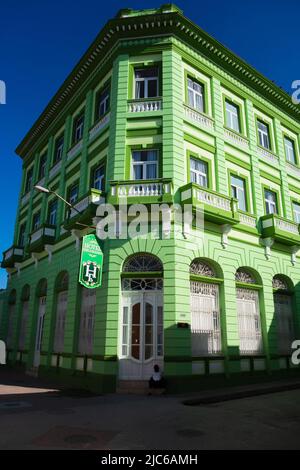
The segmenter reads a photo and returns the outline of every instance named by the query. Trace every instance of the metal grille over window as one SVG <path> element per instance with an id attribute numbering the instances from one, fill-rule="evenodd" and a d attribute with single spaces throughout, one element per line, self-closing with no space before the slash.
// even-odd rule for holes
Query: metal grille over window
<path id="1" fill-rule="evenodd" d="M 200 260 L 195 259 L 191 264 L 190 267 L 190 274 L 201 275 L 201 276 L 212 277 L 216 277 L 215 271 L 214 271 L 210 265 Z"/>
<path id="2" fill-rule="evenodd" d="M 207 283 L 195 281 L 191 281 L 190 285 L 191 295 L 191 325 L 192 347 L 192 356 L 201 356 L 221 353 L 222 349 L 221 338 L 220 315 L 219 306 L 219 287 L 217 284 Z"/>
<path id="3" fill-rule="evenodd" d="M 293 318 L 293 295 L 292 297 L 287 281 L 280 275 L 274 277 L 272 282 L 273 288 L 277 290 L 274 293 L 274 305 L 277 330 L 277 345 L 279 354 L 286 355 L 291 353 L 291 345 L 295 337 Z"/>
<path id="4" fill-rule="evenodd" d="M 139 278 L 140 279 L 123 279 L 122 282 L 122 290 L 126 291 L 130 291 L 132 290 L 137 291 L 141 291 L 162 290 L 163 288 L 163 280 L 160 278 L 143 279 Z"/>
<path id="5" fill-rule="evenodd" d="M 245 283 L 250 284 L 256 284 L 256 280 L 255 279 L 249 272 L 242 269 L 238 269 L 236 272 L 235 278 L 237 282 Z"/>
<path id="6" fill-rule="evenodd" d="M 81 316 L 79 336 L 79 341 L 78 352 L 81 354 L 92 354 L 93 348 L 93 342 L 94 324 L 95 318 L 96 296 L 96 291 L 93 289 L 82 288 Z"/>
<path id="7" fill-rule="evenodd" d="M 237 300 L 238 327 L 240 342 L 240 354 L 245 355 L 259 354 L 263 352 L 262 336 L 261 329 L 259 305 L 259 296 L 256 290 L 244 288 L 236 288 Z"/>
<path id="8" fill-rule="evenodd" d="M 29 300 L 24 300 L 22 306 L 22 316 L 20 332 L 19 339 L 19 350 L 22 351 L 25 349 L 26 332 L 29 314 Z"/>
<path id="9" fill-rule="evenodd" d="M 58 293 L 57 300 L 57 311 L 56 324 L 55 335 L 54 348 L 54 352 L 58 353 L 62 353 L 64 349 L 64 339 L 65 325 L 67 309 L 68 293 L 67 291 L 63 291 Z"/>
<path id="10" fill-rule="evenodd" d="M 144 254 L 146 255 L 140 255 L 134 256 L 128 259 L 123 268 L 123 272 L 153 272 L 151 271 L 159 272 L 163 270 L 163 267 L 161 261 L 153 255 Z"/>
<path id="11" fill-rule="evenodd" d="M 287 291 L 289 290 L 288 287 L 287 282 L 285 280 L 278 276 L 275 276 L 273 279 L 272 283 L 273 289 L 283 290 Z"/>

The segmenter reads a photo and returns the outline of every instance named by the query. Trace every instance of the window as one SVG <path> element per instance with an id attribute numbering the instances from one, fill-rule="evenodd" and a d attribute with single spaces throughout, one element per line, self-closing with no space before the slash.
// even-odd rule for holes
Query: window
<path id="1" fill-rule="evenodd" d="M 76 184 L 69 188 L 68 195 L 68 202 L 73 205 L 77 200 L 78 198 L 79 187 L 78 184 Z"/>
<path id="2" fill-rule="evenodd" d="M 259 144 L 263 147 L 267 149 L 270 149 L 270 143 L 269 126 L 261 121 L 259 120 L 257 121 L 258 129 L 258 134 Z"/>
<path id="3" fill-rule="evenodd" d="M 143 69 L 135 69 L 135 99 L 150 98 L 157 97 L 159 93 L 158 88 L 159 83 L 158 80 L 158 68 L 147 68 Z"/>
<path id="4" fill-rule="evenodd" d="M 300 204 L 295 202 L 293 202 L 293 206 L 294 220 L 298 223 L 300 224 Z"/>
<path id="5" fill-rule="evenodd" d="M 25 237 L 26 225 L 25 223 L 21 225 L 19 231 L 18 245 L 23 248 L 25 245 Z"/>
<path id="6" fill-rule="evenodd" d="M 25 188 L 25 193 L 29 192 L 30 191 L 32 187 L 33 177 L 33 167 L 31 167 L 27 172 Z"/>
<path id="7" fill-rule="evenodd" d="M 286 137 L 284 137 L 285 150 L 286 156 L 287 161 L 293 164 L 296 164 L 296 160 L 295 149 L 294 141 Z"/>
<path id="8" fill-rule="evenodd" d="M 92 187 L 99 190 L 104 191 L 104 184 L 105 182 L 104 177 L 105 173 L 105 169 L 104 165 L 102 165 L 98 167 L 93 171 L 92 182 Z"/>
<path id="9" fill-rule="evenodd" d="M 195 81 L 190 78 L 187 79 L 188 97 L 188 105 L 196 109 L 201 112 L 204 112 L 204 86 L 199 83 Z"/>
<path id="10" fill-rule="evenodd" d="M 50 225 L 56 225 L 57 213 L 57 201 L 55 200 L 56 201 L 52 201 L 49 205 L 48 221 Z"/>
<path id="11" fill-rule="evenodd" d="M 265 199 L 266 213 L 269 214 L 278 214 L 277 201 L 277 197 L 276 193 L 270 190 L 265 189 L 264 193 L 265 195 Z"/>
<path id="12" fill-rule="evenodd" d="M 32 231 L 34 231 L 39 228 L 40 224 L 40 212 L 36 212 L 33 216 L 32 223 Z"/>
<path id="13" fill-rule="evenodd" d="M 192 158 L 190 160 L 190 177 L 192 182 L 204 187 L 208 187 L 208 164 L 204 161 Z"/>
<path id="14" fill-rule="evenodd" d="M 103 116 L 108 112 L 110 104 L 110 95 L 109 88 L 107 88 L 103 91 L 97 92 L 96 99 L 95 116 L 95 120 L 96 120 Z"/>
<path id="15" fill-rule="evenodd" d="M 232 175 L 231 176 L 231 186 L 232 196 L 238 200 L 238 208 L 243 211 L 247 211 L 246 197 L 245 184 L 245 180 L 242 178 Z"/>
<path id="16" fill-rule="evenodd" d="M 40 181 L 43 177 L 44 179 L 46 168 L 47 155 L 45 152 L 40 158 L 39 175 L 39 179 Z"/>
<path id="17" fill-rule="evenodd" d="M 235 131 L 239 133 L 241 132 L 240 124 L 239 107 L 231 102 L 230 102 L 226 100 L 225 102 L 226 116 L 226 126 Z"/>
<path id="18" fill-rule="evenodd" d="M 55 142 L 54 154 L 53 165 L 62 159 L 64 143 L 64 137 L 62 134 L 61 136 L 57 138 Z"/>
<path id="19" fill-rule="evenodd" d="M 133 177 L 135 180 L 154 179 L 158 177 L 158 150 L 142 150 L 140 151 L 133 151 L 132 153 Z"/>
<path id="20" fill-rule="evenodd" d="M 82 139 L 83 135 L 84 123 L 84 114 L 82 114 L 80 115 L 74 119 L 73 130 L 73 143 L 77 143 L 78 142 Z"/>

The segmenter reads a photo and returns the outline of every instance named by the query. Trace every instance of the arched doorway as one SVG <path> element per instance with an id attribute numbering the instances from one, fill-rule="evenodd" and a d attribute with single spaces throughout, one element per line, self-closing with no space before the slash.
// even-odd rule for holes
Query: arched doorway
<path id="1" fill-rule="evenodd" d="M 158 364 L 162 369 L 163 363 L 163 267 L 159 259 L 149 254 L 138 254 L 131 257 L 124 263 L 121 282 L 122 294 L 122 300 L 120 320 L 119 351 L 119 378 L 125 380 L 146 380 L 151 376 L 154 364 Z"/>
<path id="2" fill-rule="evenodd" d="M 259 291 L 261 287 L 259 280 L 257 280 L 254 274 L 250 269 L 244 268 L 239 268 L 236 272 L 235 278 L 236 282 L 237 312 L 238 328 L 240 343 L 240 355 L 258 355 L 263 353 L 263 344 L 260 314 Z"/>
<path id="3" fill-rule="evenodd" d="M 191 303 L 191 330 L 192 356 L 204 356 L 217 355 L 222 353 L 221 325 L 220 316 L 220 299 L 219 284 L 214 281 L 219 277 L 210 263 L 205 260 L 199 259 L 194 259 L 190 266 L 190 281 Z"/>
<path id="4" fill-rule="evenodd" d="M 23 351 L 25 350 L 25 346 L 27 327 L 29 315 L 29 311 L 30 291 L 30 287 L 29 285 L 25 285 L 22 290 L 21 299 L 22 303 L 21 324 L 19 336 L 19 351 Z"/>
<path id="5" fill-rule="evenodd" d="M 14 330 L 16 314 L 16 290 L 14 289 L 10 292 L 8 300 L 8 324 L 6 340 L 6 346 L 8 350 L 13 349 L 14 343 L 13 345 Z"/>
<path id="6" fill-rule="evenodd" d="M 34 367 L 39 367 L 40 363 L 40 355 L 42 343 L 44 324 L 45 317 L 46 311 L 47 287 L 47 283 L 46 279 L 42 279 L 39 283 L 37 289 L 37 302 L 38 306 L 37 317 L 37 322 L 36 335 L 35 344 L 34 361 L 33 363 Z"/>
<path id="7" fill-rule="evenodd" d="M 282 355 L 287 355 L 291 354 L 291 345 L 294 339 L 293 306 L 293 294 L 292 283 L 285 276 L 279 275 L 275 275 L 272 280 L 274 304 L 274 311 L 277 329 L 277 341 L 278 353 Z"/>

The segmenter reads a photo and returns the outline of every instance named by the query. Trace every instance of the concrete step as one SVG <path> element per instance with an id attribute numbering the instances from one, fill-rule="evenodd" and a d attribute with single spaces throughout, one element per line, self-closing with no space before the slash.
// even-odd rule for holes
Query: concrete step
<path id="1" fill-rule="evenodd" d="M 149 388 L 148 381 L 142 380 L 119 380 L 116 391 L 116 393 L 125 394 L 133 394 L 144 395 L 148 394 L 149 390 Z"/>

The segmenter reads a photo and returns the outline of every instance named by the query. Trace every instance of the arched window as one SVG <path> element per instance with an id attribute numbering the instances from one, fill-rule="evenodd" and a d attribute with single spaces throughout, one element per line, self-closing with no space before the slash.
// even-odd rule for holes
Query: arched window
<path id="1" fill-rule="evenodd" d="M 240 355 L 252 355 L 261 354 L 263 351 L 263 347 L 261 325 L 260 317 L 259 292 L 256 287 L 258 283 L 257 279 L 251 270 L 246 268 L 239 268 L 236 272 L 235 278 L 236 282 L 237 311 L 238 327 L 240 342 Z M 248 283 L 247 287 L 243 286 Z M 252 286 L 255 284 L 255 288 Z"/>
<path id="2" fill-rule="evenodd" d="M 19 337 L 19 346 L 18 346 L 20 351 L 24 351 L 25 347 L 25 344 L 27 328 L 29 313 L 30 290 L 30 285 L 25 285 L 22 290 L 21 299 L 22 302 L 21 325 Z"/>
<path id="3" fill-rule="evenodd" d="M 279 354 L 286 355 L 291 354 L 291 344 L 295 338 L 293 316 L 293 292 L 291 288 L 292 283 L 285 276 L 279 275 L 275 275 L 272 280 L 275 316 L 277 331 L 277 345 Z"/>
<path id="4" fill-rule="evenodd" d="M 128 259 L 124 264 L 123 268 L 123 272 L 163 272 L 163 267 L 161 262 L 156 256 L 149 254 L 138 254 L 128 258 Z"/>
<path id="5" fill-rule="evenodd" d="M 69 277 L 67 272 L 62 272 L 58 277 L 56 287 L 56 320 L 53 351 L 56 353 L 62 353 L 64 348 L 64 341 L 65 325 L 67 309 L 68 295 L 68 289 Z"/>
<path id="6" fill-rule="evenodd" d="M 221 330 L 219 300 L 219 285 L 211 280 L 217 276 L 215 270 L 209 262 L 200 259 L 192 260 L 190 267 L 190 275 L 192 276 L 190 282 L 191 308 L 191 329 L 192 351 L 192 356 L 203 356 L 216 354 L 220 354 L 222 351 Z M 196 279 L 199 275 L 199 280 Z"/>
<path id="7" fill-rule="evenodd" d="M 12 349 L 13 345 L 13 332 L 15 324 L 16 310 L 16 290 L 14 289 L 10 292 L 8 300 L 8 325 L 6 341 L 6 345 L 8 349 Z"/>
<path id="8" fill-rule="evenodd" d="M 85 355 L 91 355 L 93 352 L 93 346 L 94 326 L 95 320 L 96 298 L 96 289 L 91 289 L 83 287 L 81 289 L 81 313 L 79 334 L 78 353 Z"/>

